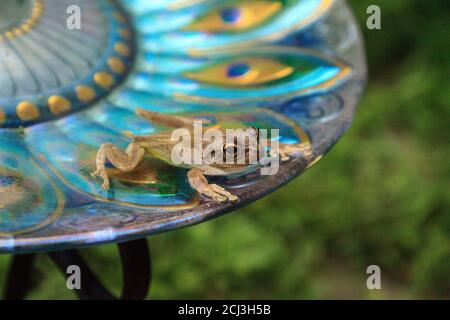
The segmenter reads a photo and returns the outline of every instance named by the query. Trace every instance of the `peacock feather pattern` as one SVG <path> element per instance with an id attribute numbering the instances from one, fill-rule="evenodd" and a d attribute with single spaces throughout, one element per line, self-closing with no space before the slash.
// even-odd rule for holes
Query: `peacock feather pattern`
<path id="1" fill-rule="evenodd" d="M 100 183 L 90 176 L 95 167 L 95 155 L 99 145 L 110 142 L 125 148 L 130 141 L 130 134 L 151 134 L 162 130 L 136 115 L 137 108 L 173 114 L 199 115 L 217 123 L 280 129 L 280 140 L 285 143 L 307 142 L 313 146 L 315 163 L 329 149 L 349 125 L 356 102 L 365 82 L 363 51 L 357 28 L 344 2 L 340 0 L 97 0 L 6 0 L 0 16 L 0 251 L 21 251 L 62 248 L 83 244 L 122 240 L 199 222 L 231 209 L 228 205 L 213 205 L 202 200 L 187 184 L 185 169 L 171 167 L 157 160 L 148 158 L 131 175 L 108 167 L 108 174 L 114 178 L 110 191 L 103 190 Z M 263 177 L 226 177 L 224 183 L 236 189 L 265 184 Z M 299 159 L 290 177 L 274 177 L 271 188 L 260 188 L 259 198 L 306 169 Z M 80 8 L 81 29 L 67 28 L 68 9 L 71 5 Z"/>

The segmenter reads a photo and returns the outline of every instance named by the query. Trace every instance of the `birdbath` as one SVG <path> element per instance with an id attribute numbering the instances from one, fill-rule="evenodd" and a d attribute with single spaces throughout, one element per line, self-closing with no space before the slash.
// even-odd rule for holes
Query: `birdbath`
<path id="1" fill-rule="evenodd" d="M 344 1 L 332 0 L 245 1 L 233 3 L 213 1 L 138 1 L 78 0 L 73 3 L 57 0 L 8 0 L 1 3 L 0 24 L 0 253 L 14 254 L 7 278 L 5 299 L 23 299 L 29 290 L 33 273 L 32 264 L 36 254 L 48 254 L 65 275 L 68 267 L 76 265 L 83 270 L 82 289 L 75 291 L 81 299 L 114 299 L 76 251 L 87 246 L 118 242 L 123 270 L 124 285 L 120 299 L 140 299 L 146 296 L 150 280 L 151 263 L 146 236 L 200 223 L 235 210 L 265 196 L 295 178 L 322 158 L 348 128 L 366 81 L 366 70 L 363 46 L 355 20 Z M 153 113 L 206 120 L 218 127 L 255 127 L 259 129 L 279 129 L 279 136 L 270 138 L 284 145 L 303 145 L 308 151 L 280 160 L 276 174 L 264 175 L 258 170 L 208 177 L 209 182 L 219 185 L 237 197 L 238 201 L 216 201 L 192 188 L 187 177 L 187 169 L 148 154 L 130 171 L 120 170 L 107 160 L 105 170 L 110 179 L 110 189 L 103 189 L 101 179 L 90 176 L 96 169 L 96 154 L 101 144 L 110 143 L 124 150 L 135 136 L 159 134 L 164 128 L 160 124 L 148 122 L 136 113 L 137 108 Z"/>

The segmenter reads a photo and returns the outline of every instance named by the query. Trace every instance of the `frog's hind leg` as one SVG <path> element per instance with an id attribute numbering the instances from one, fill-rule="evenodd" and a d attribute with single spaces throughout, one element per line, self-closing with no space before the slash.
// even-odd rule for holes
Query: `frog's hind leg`
<path id="1" fill-rule="evenodd" d="M 225 202 L 230 201 L 234 202 L 238 200 L 238 197 L 232 194 L 222 187 L 215 184 L 209 184 L 207 180 L 204 175 L 204 171 L 198 168 L 192 168 L 188 173 L 188 180 L 191 186 L 197 191 L 201 194 L 215 201 L 220 202 Z"/>
<path id="2" fill-rule="evenodd" d="M 190 117 L 179 116 L 150 111 L 141 108 L 137 108 L 136 113 L 143 118 L 155 124 L 176 128 L 186 128 L 194 126 L 195 119 Z M 209 124 L 210 121 L 202 119 L 203 124 Z"/>
<path id="3" fill-rule="evenodd" d="M 107 159 L 112 165 L 118 169 L 123 172 L 129 172 L 135 169 L 141 162 L 144 158 L 145 154 L 145 149 L 137 143 L 133 142 L 134 143 L 129 144 L 125 152 L 114 145 L 110 143 L 102 144 L 100 148 L 97 153 L 96 160 L 96 171 L 92 173 L 93 178 L 97 176 L 103 179 L 102 187 L 106 190 L 108 190 L 110 185 L 108 176 L 106 172 L 105 165 Z"/>

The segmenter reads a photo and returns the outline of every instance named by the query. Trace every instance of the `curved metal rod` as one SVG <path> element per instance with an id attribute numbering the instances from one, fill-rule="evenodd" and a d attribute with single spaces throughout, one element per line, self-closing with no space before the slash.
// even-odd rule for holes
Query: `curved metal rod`
<path id="1" fill-rule="evenodd" d="M 146 298 L 151 280 L 151 261 L 149 248 L 146 239 L 140 239 L 124 243 L 118 244 L 121 259 L 123 279 L 122 293 L 120 299 L 127 300 L 135 299 L 140 300 Z M 111 300 L 116 299 L 101 283 L 80 255 L 76 250 L 67 250 L 69 251 L 54 252 L 48 253 L 51 258 L 66 277 L 71 276 L 66 273 L 67 268 L 72 265 L 77 265 L 81 270 L 81 290 L 74 290 L 81 300 Z"/>
<path id="2" fill-rule="evenodd" d="M 152 275 L 150 251 L 146 239 L 141 239 L 133 241 L 122 243 L 118 245 L 121 259 L 123 277 L 122 275 L 123 282 L 121 298 L 123 300 L 141 300 L 145 298 L 149 290 Z"/>
<path id="3" fill-rule="evenodd" d="M 67 250 L 65 251 L 48 253 L 49 256 L 58 267 L 63 275 L 68 278 L 67 270 L 69 266 L 75 265 L 79 267 L 81 271 L 81 275 L 80 279 L 81 285 L 81 289 L 74 289 L 75 292 L 80 300 L 112 300 L 116 298 L 107 290 L 97 278 L 93 272 L 82 258 L 78 251 L 74 250 Z"/>
<path id="4" fill-rule="evenodd" d="M 4 289 L 3 298 L 6 300 L 23 300 L 27 294 L 33 287 L 35 283 L 33 275 L 37 274 L 36 273 L 33 267 L 33 262 L 35 258 L 35 254 L 24 254 L 22 255 L 14 255 L 10 264 L 7 277 L 6 284 Z"/>

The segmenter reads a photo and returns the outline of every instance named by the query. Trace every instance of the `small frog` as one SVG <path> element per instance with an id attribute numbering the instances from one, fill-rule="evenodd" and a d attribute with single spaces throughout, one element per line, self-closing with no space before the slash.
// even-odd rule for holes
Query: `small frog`
<path id="1" fill-rule="evenodd" d="M 96 171 L 91 174 L 94 177 L 99 177 L 103 179 L 102 187 L 107 191 L 110 186 L 109 178 L 106 171 L 105 164 L 108 160 L 114 167 L 123 172 L 131 172 L 137 168 L 147 154 L 157 158 L 173 166 L 189 168 L 187 175 L 188 181 L 192 188 L 193 188 L 202 195 L 216 202 L 238 201 L 238 197 L 232 194 L 221 186 L 214 184 L 209 184 L 205 176 L 227 176 L 255 170 L 263 165 L 261 160 L 257 165 L 251 164 L 236 164 L 238 163 L 229 164 L 225 163 L 205 165 L 188 164 L 176 165 L 172 160 L 172 149 L 180 142 L 172 139 L 172 132 L 168 131 L 149 135 L 132 135 L 133 141 L 127 146 L 126 150 L 122 150 L 110 143 L 102 144 L 97 152 L 96 161 Z M 135 111 L 138 115 L 155 124 L 175 128 L 185 128 L 191 131 L 193 130 L 195 118 L 174 115 L 170 115 L 146 110 L 139 108 Z M 285 161 L 295 154 L 301 154 L 310 162 L 312 155 L 310 142 L 306 143 L 290 144 L 280 144 L 278 152 L 276 154 L 272 152 L 269 156 L 279 157 L 281 161 Z M 224 155 L 230 152 L 237 152 L 237 146 L 223 143 L 223 152 Z M 255 134 L 258 134 L 258 129 L 254 128 Z M 223 132 L 225 133 L 225 129 L 219 128 Z M 204 123 L 209 121 L 201 120 Z"/>

